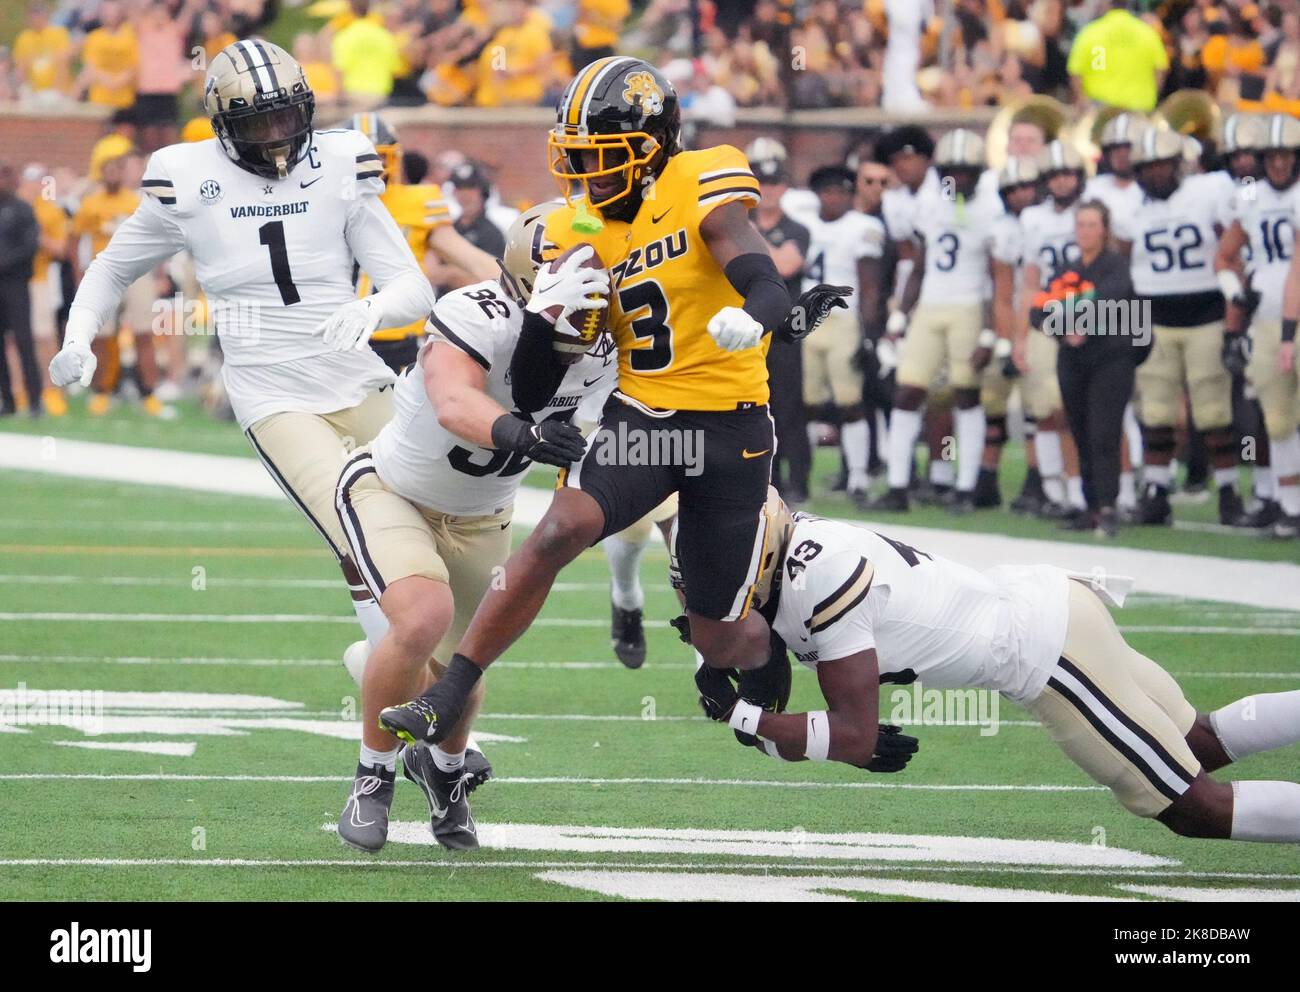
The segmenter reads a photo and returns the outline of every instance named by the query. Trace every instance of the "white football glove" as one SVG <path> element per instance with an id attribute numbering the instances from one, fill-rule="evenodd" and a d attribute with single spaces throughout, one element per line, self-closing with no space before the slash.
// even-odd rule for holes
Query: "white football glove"
<path id="1" fill-rule="evenodd" d="M 526 305 L 526 311 L 541 314 L 554 307 L 561 307 L 560 320 L 576 309 L 600 309 L 607 306 L 607 300 L 603 298 L 608 292 L 610 287 L 608 270 L 579 267 L 595 253 L 591 245 L 583 245 L 562 261 L 556 270 L 552 271 L 545 265 L 538 269 L 532 293 Z M 591 295 L 600 295 L 601 299 L 591 299 Z"/>
<path id="2" fill-rule="evenodd" d="M 379 307 L 373 303 L 371 297 L 350 302 L 340 307 L 335 313 L 320 324 L 316 329 L 322 336 L 327 347 L 334 351 L 363 350 L 367 345 L 371 336 L 379 326 L 382 315 Z"/>
<path id="3" fill-rule="evenodd" d="M 891 310 L 886 323 L 885 332 L 891 337 L 898 337 L 904 334 L 908 325 L 908 318 L 906 314 L 900 310 Z"/>
<path id="4" fill-rule="evenodd" d="M 97 366 L 97 359 L 89 347 L 79 342 L 68 340 L 63 347 L 53 358 L 49 367 L 50 380 L 53 385 L 63 387 L 77 381 L 84 387 L 89 386 Z"/>
<path id="5" fill-rule="evenodd" d="M 764 331 L 761 324 L 741 308 L 733 307 L 723 307 L 710 320 L 707 325 L 707 331 L 719 347 L 729 352 L 740 351 L 755 347 L 761 342 Z"/>

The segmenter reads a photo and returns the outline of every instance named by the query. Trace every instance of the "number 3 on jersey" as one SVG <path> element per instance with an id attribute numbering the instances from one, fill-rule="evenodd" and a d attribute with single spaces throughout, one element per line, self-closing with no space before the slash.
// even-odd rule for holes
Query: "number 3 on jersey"
<path id="1" fill-rule="evenodd" d="M 659 283 L 653 280 L 647 280 L 619 290 L 619 305 L 624 314 L 632 318 L 629 326 L 632 334 L 639 341 L 650 340 L 650 347 L 638 347 L 629 350 L 629 362 L 632 369 L 638 372 L 657 372 L 667 369 L 673 361 L 672 330 L 669 324 L 669 309 L 667 299 Z M 631 316 L 641 310 L 647 311 L 639 316 Z"/>

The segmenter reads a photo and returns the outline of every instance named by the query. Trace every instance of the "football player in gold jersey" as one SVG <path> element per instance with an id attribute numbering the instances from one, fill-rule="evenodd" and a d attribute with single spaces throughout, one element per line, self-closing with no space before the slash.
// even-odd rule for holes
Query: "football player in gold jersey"
<path id="1" fill-rule="evenodd" d="M 385 189 L 380 198 L 405 236 L 415 256 L 427 270 L 426 259 L 430 253 L 467 271 L 475 282 L 496 277 L 499 271 L 495 259 L 469 242 L 452 227 L 452 217 L 442 188 L 439 184 L 408 183 L 404 181 L 402 152 L 397 133 L 378 113 L 362 112 L 354 115 L 347 125 L 349 129 L 360 131 L 370 139 L 381 159 Z M 425 333 L 425 318 L 408 325 L 377 330 L 370 338 L 370 346 L 398 375 L 415 362 Z M 366 297 L 377 289 L 368 276 L 358 270 L 356 276 L 358 297 Z"/>
<path id="2" fill-rule="evenodd" d="M 450 731 L 479 675 L 532 623 L 559 571 L 590 545 L 638 520 L 675 491 L 680 496 L 677 526 L 680 570 L 691 641 L 706 663 L 717 668 L 769 669 L 769 623 L 749 606 L 760 565 L 772 552 L 764 510 L 774 444 L 765 359 L 771 331 L 790 329 L 792 301 L 748 212 L 760 201 L 759 186 L 742 152 L 729 146 L 682 151 L 678 98 L 660 71 L 638 59 L 615 56 L 594 61 L 573 79 L 560 101 L 549 143 L 552 170 L 570 204 L 550 215 L 539 253 L 589 242 L 611 272 L 608 323 L 619 352 L 619 381 L 582 459 L 561 472 L 558 491 L 545 517 L 506 566 L 505 575 L 484 597 L 442 680 L 421 697 L 381 712 L 380 724 L 406 741 L 437 741 Z M 537 340 L 537 368 L 546 367 L 553 346 Z"/>

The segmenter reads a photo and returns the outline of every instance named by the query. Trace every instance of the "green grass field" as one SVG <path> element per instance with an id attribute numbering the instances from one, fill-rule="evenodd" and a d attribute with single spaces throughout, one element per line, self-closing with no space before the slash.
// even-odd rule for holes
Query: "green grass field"
<path id="1" fill-rule="evenodd" d="M 0 899 L 590 899 L 612 896 L 787 898 L 811 890 L 837 898 L 973 898 L 989 887 L 1008 897 L 1224 897 L 1227 889 L 1273 890 L 1300 899 L 1300 876 L 1291 846 L 1192 842 L 1129 815 L 1064 758 L 1021 710 L 1003 702 L 995 734 L 972 725 L 918 726 L 921 752 L 903 775 L 878 776 L 835 765 L 784 765 L 736 744 L 729 730 L 704 721 L 694 698 L 691 655 L 664 623 L 676 612 L 659 546 L 644 562 L 650 660 L 638 673 L 622 669 L 608 647 L 606 571 L 600 552 L 588 552 L 566 571 L 537 624 L 490 673 L 481 730 L 498 778 L 473 796 L 485 848 L 455 857 L 430 844 L 423 797 L 404 781 L 396 789 L 393 838 L 381 854 L 369 858 L 344 847 L 332 833 L 356 760 L 355 688 L 337 659 L 358 634 L 332 560 L 288 503 L 0 471 L 0 688 L 102 691 L 94 727 L 71 715 L 59 725 L 21 725 L 0 734 Z M 1175 672 L 1198 709 L 1213 708 L 1250 693 L 1294 689 L 1300 681 L 1300 614 L 1147 595 L 1117 615 L 1134 645 Z M 42 433 L 243 455 L 238 429 L 187 414 L 169 425 L 135 419 L 125 412 L 104 422 L 43 422 Z M 1245 557 L 1276 556 L 1277 546 L 1240 536 L 1162 532 L 1160 547 Z M 1248 758 L 1235 774 L 1247 778 L 1298 778 L 1300 751 Z M 1048 537 L 1047 526 L 989 513 L 969 525 Z M 816 706 L 815 679 L 797 670 L 793 707 Z M 827 499 L 816 508 L 843 516 L 846 503 Z M 914 515 L 906 522 L 948 525 L 947 517 Z M 1233 633 L 1188 633 L 1209 626 Z"/>

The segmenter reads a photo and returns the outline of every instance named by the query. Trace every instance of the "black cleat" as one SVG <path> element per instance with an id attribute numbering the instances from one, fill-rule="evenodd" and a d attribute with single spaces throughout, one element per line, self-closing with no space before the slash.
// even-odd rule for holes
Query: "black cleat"
<path id="1" fill-rule="evenodd" d="M 1107 540 L 1113 539 L 1117 536 L 1119 527 L 1118 515 L 1113 507 L 1105 507 L 1098 511 L 1095 518 L 1094 534 L 1098 539 Z"/>
<path id="2" fill-rule="evenodd" d="M 912 497 L 919 506 L 946 506 L 951 498 L 954 491 L 952 486 L 933 483 L 927 480 L 923 480 L 916 485 Z"/>
<path id="3" fill-rule="evenodd" d="M 1283 540 L 1300 538 L 1300 515 L 1282 515 L 1272 526 L 1271 534 L 1274 538 Z"/>
<path id="4" fill-rule="evenodd" d="M 957 515 L 968 515 L 976 509 L 975 495 L 973 491 L 966 491 L 954 490 L 949 498 L 945 503 L 945 507 L 950 514 Z"/>
<path id="5" fill-rule="evenodd" d="M 378 852 L 384 845 L 387 838 L 390 807 L 394 791 L 395 772 L 382 767 L 372 767 L 358 764 L 351 792 L 339 817 L 338 834 L 341 841 L 358 850 L 369 853 Z"/>
<path id="6" fill-rule="evenodd" d="M 1065 515 L 1059 519 L 1058 529 L 1070 532 L 1082 532 L 1094 530 L 1094 520 L 1092 515 L 1089 511 L 1075 507 L 1070 507 Z"/>
<path id="7" fill-rule="evenodd" d="M 1257 506 L 1242 514 L 1234 526 L 1244 528 L 1262 530 L 1271 528 L 1282 516 L 1280 504 L 1273 500 L 1260 500 Z"/>
<path id="8" fill-rule="evenodd" d="M 468 801 L 470 772 L 465 767 L 449 773 L 439 770 L 429 749 L 421 747 L 407 747 L 402 754 L 403 771 L 406 778 L 422 789 L 429 807 L 431 832 L 440 845 L 451 850 L 462 851 L 474 850 L 479 846 L 475 822 Z"/>
<path id="9" fill-rule="evenodd" d="M 1173 522 L 1167 488 L 1151 482 L 1147 487 L 1139 502 L 1134 522 L 1140 525 L 1169 525 Z"/>
<path id="10" fill-rule="evenodd" d="M 624 610 L 611 603 L 611 639 L 613 650 L 620 661 L 627 669 L 639 669 L 646 659 L 646 643 L 643 628 L 643 613 L 642 609 Z"/>
<path id="11" fill-rule="evenodd" d="M 1231 485 L 1226 485 L 1219 488 L 1218 495 L 1219 523 L 1226 526 L 1236 526 L 1245 513 L 1245 508 L 1235 488 Z"/>
<path id="12" fill-rule="evenodd" d="M 403 704 L 386 708 L 381 711 L 378 721 L 380 729 L 392 734 L 411 747 L 426 744 L 438 743 L 452 732 L 464 711 L 466 696 L 449 686 L 446 678 L 435 683 L 427 692 Z"/>
<path id="13" fill-rule="evenodd" d="M 998 476 L 995 470 L 981 467 L 977 480 L 974 492 L 974 504 L 977 509 L 999 508 L 1003 502 L 998 483 Z"/>
<path id="14" fill-rule="evenodd" d="M 883 512 L 909 512 L 908 496 L 905 489 L 891 489 L 870 502 L 867 507 L 868 511 Z"/>
<path id="15" fill-rule="evenodd" d="M 1067 519 L 1078 509 L 1067 503 L 1062 503 L 1044 499 L 1040 505 L 1038 515 L 1041 519 L 1051 521 L 1061 521 Z"/>
<path id="16" fill-rule="evenodd" d="M 1045 500 L 1040 473 L 1036 468 L 1030 467 L 1028 471 L 1021 492 L 1008 504 L 1011 511 L 1019 514 L 1038 515 Z"/>
<path id="17" fill-rule="evenodd" d="M 473 748 L 467 748 L 465 755 L 466 792 L 471 793 L 491 779 L 493 772 L 491 764 L 481 752 Z"/>

